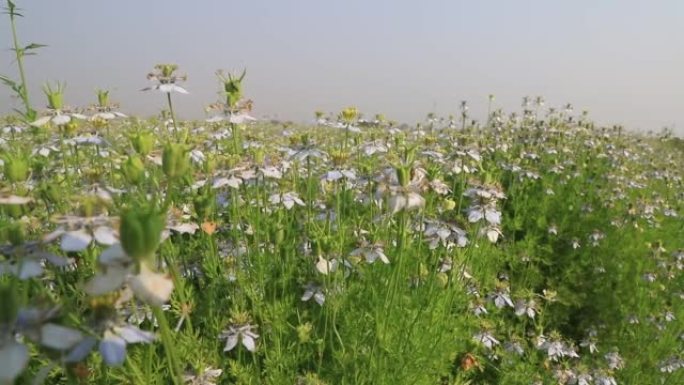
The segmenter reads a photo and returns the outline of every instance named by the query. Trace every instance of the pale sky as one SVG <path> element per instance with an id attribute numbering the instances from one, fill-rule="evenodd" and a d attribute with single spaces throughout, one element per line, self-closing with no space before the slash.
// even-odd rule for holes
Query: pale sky
<path id="1" fill-rule="evenodd" d="M 496 95 L 495 106 L 517 111 L 523 96 L 543 96 L 551 107 L 570 102 L 579 110 L 586 108 L 599 123 L 622 124 L 631 129 L 659 130 L 666 125 L 684 135 L 684 48 L 683 44 L 684 0 L 580 0 L 570 1 L 536 0 L 499 1 L 309 0 L 180 1 L 176 0 L 15 0 L 26 17 L 18 21 L 19 38 L 23 43 L 35 42 L 50 45 L 26 60 L 32 100 L 37 107 L 46 105 L 39 86 L 47 80 L 67 82 L 66 103 L 78 107 L 95 102 L 95 88 L 107 88 L 124 113 L 152 115 L 165 106 L 163 95 L 138 91 L 148 85 L 145 76 L 156 63 L 175 62 L 187 76 L 190 95 L 174 95 L 179 118 L 203 118 L 203 108 L 216 100 L 219 86 L 214 74 L 217 69 L 238 71 L 246 66 L 245 96 L 254 100 L 255 114 L 297 121 L 312 120 L 315 109 L 333 113 L 353 104 L 369 116 L 382 112 L 389 118 L 412 124 L 423 119 L 428 112 L 457 114 L 460 100 L 468 100 L 475 118 L 484 119 L 488 94 Z M 11 51 L 0 52 L 0 73 L 18 76 Z M 11 48 L 10 26 L 4 14 L 0 21 L 0 48 Z M 18 105 L 4 87 L 0 92 L 0 114 Z"/>

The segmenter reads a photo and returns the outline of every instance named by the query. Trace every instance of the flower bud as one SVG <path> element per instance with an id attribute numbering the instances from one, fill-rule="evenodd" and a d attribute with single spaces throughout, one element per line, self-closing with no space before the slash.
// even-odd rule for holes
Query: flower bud
<path id="1" fill-rule="evenodd" d="M 7 237 L 11 245 L 16 246 L 23 245 L 26 237 L 24 224 L 20 222 L 16 222 L 7 229 Z"/>
<path id="2" fill-rule="evenodd" d="M 4 159 L 4 172 L 5 176 L 10 183 L 23 182 L 28 178 L 29 172 L 29 164 L 28 159 L 22 156 L 9 156 Z"/>
<path id="3" fill-rule="evenodd" d="M 166 220 L 165 215 L 156 208 L 152 206 L 141 206 L 127 209 L 121 216 L 120 233 L 121 246 L 128 256 L 137 261 L 149 260 L 153 258 L 154 254 L 160 243 L 162 230 L 164 229 Z"/>
<path id="4" fill-rule="evenodd" d="M 48 100 L 48 108 L 55 110 L 61 110 L 64 105 L 63 96 L 65 87 L 62 83 L 57 83 L 54 89 L 49 83 L 42 88 Z"/>
<path id="5" fill-rule="evenodd" d="M 18 303 L 19 293 L 17 293 L 16 286 L 8 282 L 0 284 L 0 325 L 11 325 L 14 323 L 18 310 Z"/>
<path id="6" fill-rule="evenodd" d="M 242 81 L 246 74 L 246 70 L 244 70 L 240 76 L 233 76 L 232 74 L 224 75 L 222 71 L 217 72 L 217 75 L 223 84 L 224 92 L 226 99 L 226 103 L 231 109 L 235 107 L 238 103 L 242 97 Z"/>
<path id="7" fill-rule="evenodd" d="M 344 109 L 343 109 L 340 115 L 341 119 L 345 122 L 347 123 L 351 123 L 355 121 L 359 113 L 357 108 L 355 107 L 348 107 Z"/>
<path id="8" fill-rule="evenodd" d="M 134 149 L 139 155 L 144 156 L 148 155 L 152 150 L 154 146 L 155 140 L 154 136 L 147 132 L 142 132 L 130 137 L 131 142 Z"/>
<path id="9" fill-rule="evenodd" d="M 60 193 L 58 187 L 54 184 L 43 182 L 37 189 L 39 197 L 44 201 L 50 203 L 54 203 L 58 201 L 60 197 Z"/>
<path id="10" fill-rule="evenodd" d="M 97 90 L 98 106 L 101 107 L 105 107 L 109 106 L 109 91 L 105 90 Z"/>
<path id="11" fill-rule="evenodd" d="M 411 178 L 410 177 L 410 167 L 405 166 L 401 166 L 396 168 L 397 175 L 399 183 L 402 187 L 406 187 L 409 183 Z"/>
<path id="12" fill-rule="evenodd" d="M 71 119 L 67 124 L 62 125 L 63 131 L 65 135 L 70 136 L 76 133 L 79 124 L 75 119 Z"/>
<path id="13" fill-rule="evenodd" d="M 456 203 L 454 200 L 450 199 L 446 199 L 442 202 L 442 206 L 445 211 L 449 211 L 454 209 L 456 207 Z"/>
<path id="14" fill-rule="evenodd" d="M 216 199 L 215 195 L 213 191 L 209 189 L 209 190 L 201 192 L 194 198 L 193 202 L 194 208 L 198 218 L 201 220 L 204 220 L 208 218 L 214 213 L 216 205 Z"/>
<path id="15" fill-rule="evenodd" d="M 163 77 L 171 77 L 172 74 L 178 69 L 178 65 L 174 64 L 158 64 L 154 67 L 160 72 Z"/>
<path id="16" fill-rule="evenodd" d="M 175 143 L 167 143 L 163 149 L 162 160 L 162 167 L 163 171 L 168 178 L 175 178 L 183 176 L 189 167 L 189 163 L 188 150 L 184 145 Z"/>
<path id="17" fill-rule="evenodd" d="M 133 184 L 139 184 L 143 180 L 144 176 L 144 165 L 140 157 L 133 155 L 128 158 L 123 164 L 121 169 L 124 176 L 127 182 Z"/>

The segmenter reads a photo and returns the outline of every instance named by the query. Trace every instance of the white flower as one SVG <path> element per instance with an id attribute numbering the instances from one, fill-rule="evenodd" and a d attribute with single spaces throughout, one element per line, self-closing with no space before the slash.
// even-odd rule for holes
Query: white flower
<path id="1" fill-rule="evenodd" d="M 84 290 L 87 294 L 95 296 L 105 294 L 120 288 L 127 282 L 137 297 L 144 302 L 154 306 L 160 306 L 168 301 L 173 290 L 173 281 L 166 274 L 154 272 L 145 262 L 140 264 L 138 274 L 133 274 L 133 262 L 124 252 L 121 245 L 117 243 L 104 251 L 100 256 L 98 260 L 102 270 L 85 284 Z"/>
<path id="2" fill-rule="evenodd" d="M 529 318 L 534 319 L 536 314 L 536 304 L 534 300 L 524 301 L 526 300 L 518 299 L 515 304 L 515 313 L 518 317 L 526 314 Z"/>
<path id="3" fill-rule="evenodd" d="M 424 208 L 425 204 L 425 199 L 419 194 L 415 192 L 407 192 L 403 193 L 399 192 L 389 197 L 388 203 L 388 207 L 391 214 L 395 214 L 403 210 L 408 211 Z"/>
<path id="4" fill-rule="evenodd" d="M 240 340 L 243 346 L 250 352 L 256 352 L 256 339 L 260 336 L 254 332 L 255 326 L 248 324 L 239 326 L 230 326 L 228 330 L 224 330 L 219 337 L 221 339 L 226 339 L 226 344 L 223 350 L 225 352 L 230 351 L 235 348 Z"/>
<path id="5" fill-rule="evenodd" d="M 207 122 L 212 123 L 224 121 L 228 121 L 234 124 L 242 124 L 258 120 L 245 112 L 241 112 L 235 113 L 228 112 L 221 115 L 217 115 L 205 120 Z"/>
<path id="6" fill-rule="evenodd" d="M 216 385 L 216 379 L 222 375 L 222 369 L 213 369 L 210 367 L 206 367 L 201 373 L 197 374 L 188 373 L 183 376 L 183 379 L 186 384 L 193 385 Z"/>
<path id="7" fill-rule="evenodd" d="M 64 125 L 69 123 L 74 118 L 82 120 L 88 119 L 86 116 L 78 113 L 71 113 L 67 111 L 57 110 L 48 110 L 49 115 L 40 118 L 30 124 L 34 126 L 42 126 L 50 122 L 56 125 Z"/>
<path id="8" fill-rule="evenodd" d="M 499 288 L 494 293 L 490 294 L 490 298 L 494 301 L 495 306 L 500 309 L 507 306 L 514 307 L 514 305 L 511 299 L 507 288 Z"/>
<path id="9" fill-rule="evenodd" d="M 313 283 L 309 283 L 304 287 L 305 291 L 301 299 L 303 302 L 309 301 L 312 297 L 321 307 L 324 303 L 326 298 L 324 291 L 319 285 Z"/>
<path id="10" fill-rule="evenodd" d="M 608 362 L 608 366 L 611 370 L 622 369 L 624 366 L 624 361 L 621 357 L 618 352 L 613 351 L 613 352 L 606 353 L 604 357 L 607 361 Z"/>
<path id="11" fill-rule="evenodd" d="M 492 336 L 492 334 L 487 331 L 483 331 L 479 333 L 478 333 L 473 336 L 473 340 L 474 340 L 483 344 L 486 348 L 491 349 L 495 346 L 499 344 L 500 342 Z"/>
<path id="12" fill-rule="evenodd" d="M 281 203 L 285 208 L 289 210 L 293 208 L 295 204 L 301 206 L 305 206 L 305 203 L 300 199 L 296 193 L 292 192 L 281 194 L 272 194 L 268 200 L 273 204 L 277 204 Z"/>
<path id="13" fill-rule="evenodd" d="M 124 363 L 126 356 L 126 348 L 128 344 L 141 343 L 152 343 L 156 338 L 154 333 L 142 330 L 135 326 L 128 324 L 117 323 L 112 325 L 108 325 L 104 331 L 103 336 L 99 343 L 99 351 L 106 365 L 115 367 L 120 366 Z M 72 349 L 64 359 L 65 363 L 73 363 L 82 361 L 90 352 L 94 348 L 98 341 L 95 337 L 87 337 Z"/>
<path id="14" fill-rule="evenodd" d="M 349 255 L 353 257 L 358 256 L 363 256 L 367 263 L 372 263 L 379 259 L 385 264 L 389 264 L 390 262 L 388 258 L 385 254 L 382 245 L 378 243 L 374 244 L 370 244 L 364 241 L 361 246 L 351 252 Z"/>
<path id="15" fill-rule="evenodd" d="M 0 346 L 0 363 L 0 383 L 6 383 L 10 384 L 14 383 L 15 378 L 19 376 L 26 366 L 29 359 L 29 353 L 28 349 L 25 345 L 15 342 L 10 342 Z"/>

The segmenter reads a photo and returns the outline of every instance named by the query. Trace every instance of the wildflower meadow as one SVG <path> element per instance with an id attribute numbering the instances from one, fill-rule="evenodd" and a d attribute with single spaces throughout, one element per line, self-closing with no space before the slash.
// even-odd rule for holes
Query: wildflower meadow
<path id="1" fill-rule="evenodd" d="M 670 132 L 632 133 L 619 126 L 600 126 L 571 105 L 547 107 L 543 98 L 524 98 L 519 112 L 494 109 L 494 95 L 487 116 L 471 116 L 467 101 L 455 106 L 454 116 L 429 115 L 418 125 L 408 125 L 342 105 L 339 112 L 315 112 L 311 124 L 293 124 L 254 118 L 249 93 L 249 70 L 235 69 L 216 72 L 220 100 L 206 100 L 209 112 L 204 120 L 178 120 L 173 107 L 193 97 L 181 65 L 162 63 L 139 75 L 142 92 L 166 105 L 157 117 L 144 119 L 126 114 L 126 102 L 107 90 L 97 90 L 91 106 L 70 106 L 67 84 L 46 84 L 43 95 L 29 95 L 24 62 L 41 44 L 22 45 L 15 22 L 27 22 L 10 0 L 5 11 L 12 24 L 14 68 L 0 79 L 16 94 L 20 109 L 0 119 L 0 384 L 330 384 L 509 384 L 546 385 L 684 384 L 684 141 Z"/>

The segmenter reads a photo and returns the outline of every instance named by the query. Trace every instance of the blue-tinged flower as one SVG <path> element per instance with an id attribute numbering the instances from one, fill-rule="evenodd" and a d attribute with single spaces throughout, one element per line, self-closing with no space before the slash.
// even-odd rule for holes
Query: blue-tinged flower
<path id="1" fill-rule="evenodd" d="M 187 80 L 187 76 L 176 75 L 173 73 L 177 70 L 178 66 L 174 64 L 159 64 L 154 67 L 155 70 L 147 75 L 147 79 L 158 83 L 152 86 L 144 88 L 142 91 L 155 90 L 165 93 L 172 93 L 172 92 L 184 94 L 188 94 L 188 91 L 176 84 L 178 82 Z"/>
<path id="2" fill-rule="evenodd" d="M 186 373 L 183 377 L 184 383 L 191 385 L 215 385 L 217 380 L 221 375 L 223 371 L 220 369 L 214 369 L 210 367 L 206 367 L 205 369 L 198 373 Z"/>
<path id="3" fill-rule="evenodd" d="M 260 336 L 253 330 L 257 327 L 247 323 L 248 324 L 236 325 L 232 325 L 221 333 L 219 337 L 221 339 L 226 339 L 226 344 L 223 350 L 225 352 L 233 350 L 239 342 L 250 352 L 256 352 L 256 340 Z"/>

